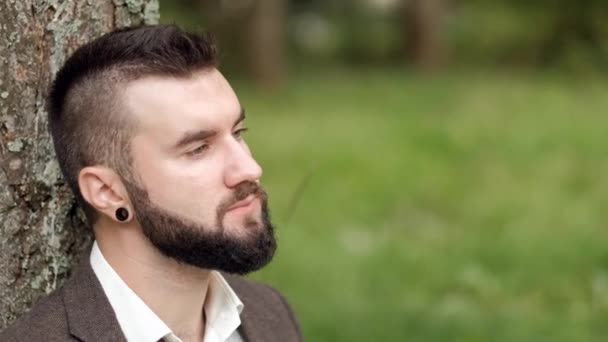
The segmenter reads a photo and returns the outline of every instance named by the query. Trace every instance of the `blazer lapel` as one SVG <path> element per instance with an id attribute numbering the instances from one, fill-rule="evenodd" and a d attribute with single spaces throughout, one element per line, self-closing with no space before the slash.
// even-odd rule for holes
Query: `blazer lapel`
<path id="1" fill-rule="evenodd" d="M 301 334 L 290 310 L 288 305 L 278 292 L 267 286 L 246 280 L 240 277 L 228 274 L 223 274 L 225 278 L 243 303 L 244 308 L 241 314 L 241 324 L 239 331 L 244 340 L 250 342 L 285 342 L 302 341 Z"/>
<path id="2" fill-rule="evenodd" d="M 87 253 L 84 259 L 76 269 L 72 276 L 66 283 L 62 291 L 63 299 L 67 314 L 69 330 L 72 335 L 84 341 L 114 341 L 127 342 L 125 337 L 116 318 L 113 310 L 92 268 Z"/>
<path id="3" fill-rule="evenodd" d="M 238 329 L 239 332 L 244 341 L 251 342 L 258 342 L 265 341 L 264 336 L 264 330 L 260 329 L 259 325 L 256 323 L 257 319 L 256 315 L 252 312 L 251 303 L 247 303 L 243 300 L 243 296 L 240 294 L 238 294 L 240 299 L 244 302 L 244 307 L 243 311 L 240 316 L 241 320 L 241 324 Z"/>
<path id="4" fill-rule="evenodd" d="M 273 331 L 271 327 L 271 320 L 268 316 L 268 311 L 258 297 L 256 291 L 236 276 L 222 273 L 223 275 L 245 306 L 240 316 L 241 320 L 241 324 L 238 330 L 243 339 L 248 342 L 261 342 L 274 341 L 277 339 L 273 335 Z"/>

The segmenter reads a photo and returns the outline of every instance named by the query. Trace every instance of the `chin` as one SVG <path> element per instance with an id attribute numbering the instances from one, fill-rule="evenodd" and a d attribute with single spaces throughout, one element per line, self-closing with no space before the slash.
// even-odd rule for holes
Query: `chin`
<path id="1" fill-rule="evenodd" d="M 249 235 L 252 233 L 256 233 L 263 229 L 262 221 L 257 217 L 247 217 L 241 219 L 237 222 L 233 222 L 227 221 L 224 226 L 227 233 L 236 236 L 240 236 L 244 237 Z"/>

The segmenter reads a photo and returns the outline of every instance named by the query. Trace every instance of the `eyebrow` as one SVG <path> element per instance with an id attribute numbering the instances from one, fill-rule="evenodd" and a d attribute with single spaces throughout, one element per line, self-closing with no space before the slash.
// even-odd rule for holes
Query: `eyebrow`
<path id="1" fill-rule="evenodd" d="M 172 150 L 178 150 L 194 142 L 201 141 L 207 139 L 216 135 L 217 131 L 213 130 L 209 130 L 201 129 L 203 130 L 189 131 L 185 132 L 177 142 L 173 145 Z M 245 120 L 245 111 L 242 107 L 239 116 L 235 122 L 233 126 L 234 127 L 240 123 Z"/>

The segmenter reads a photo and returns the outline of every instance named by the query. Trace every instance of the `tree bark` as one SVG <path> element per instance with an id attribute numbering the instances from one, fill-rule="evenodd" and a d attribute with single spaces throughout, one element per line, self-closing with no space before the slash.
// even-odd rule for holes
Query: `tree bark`
<path id="1" fill-rule="evenodd" d="M 285 69 L 284 60 L 284 37 L 286 18 L 287 4 L 287 0 L 264 0 L 262 1 L 255 1 L 249 21 L 249 27 L 245 27 L 248 38 L 248 46 L 251 74 L 255 83 L 266 88 L 273 88 L 278 86 L 283 81 Z"/>
<path id="2" fill-rule="evenodd" d="M 444 11 L 444 0 L 406 0 L 404 8 L 404 22 L 406 25 L 406 45 L 410 60 L 417 68 L 424 70 L 432 70 L 438 67 L 444 61 L 445 48 L 442 34 L 442 30 Z"/>
<path id="3" fill-rule="evenodd" d="M 47 116 L 44 109 L 45 99 L 51 79 L 65 60 L 78 46 L 115 28 L 158 21 L 158 0 L 99 0 L 91 1 L 69 0 L 0 0 L 0 234 L 0 330 L 27 310 L 36 301 L 59 286 L 69 274 L 73 264 L 90 247 L 91 233 L 84 223 L 84 217 L 75 204 L 72 194 L 62 178 L 47 129 Z"/>

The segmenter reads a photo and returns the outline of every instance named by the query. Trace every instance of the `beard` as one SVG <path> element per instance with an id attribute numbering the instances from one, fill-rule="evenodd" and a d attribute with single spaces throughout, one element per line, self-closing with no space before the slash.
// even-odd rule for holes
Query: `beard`
<path id="1" fill-rule="evenodd" d="M 216 222 L 212 225 L 201 224 L 166 210 L 154 204 L 150 200 L 147 192 L 136 185 L 127 182 L 126 187 L 131 197 L 135 213 L 135 218 L 139 221 L 144 234 L 155 247 L 164 255 L 181 263 L 205 269 L 209 269 L 238 274 L 246 274 L 261 268 L 270 262 L 276 249 L 276 242 L 268 208 L 266 192 L 256 182 L 241 182 L 234 190 L 232 195 L 221 203 L 216 210 Z M 239 233 L 230 233 L 223 224 L 224 217 L 230 206 L 254 194 L 261 202 L 261 217 L 244 216 L 243 227 L 230 227 L 240 229 Z"/>

